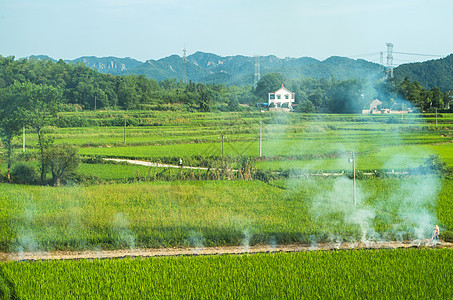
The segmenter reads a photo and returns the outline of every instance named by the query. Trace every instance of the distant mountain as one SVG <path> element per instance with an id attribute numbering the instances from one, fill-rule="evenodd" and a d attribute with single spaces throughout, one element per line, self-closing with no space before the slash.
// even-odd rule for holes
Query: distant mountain
<path id="1" fill-rule="evenodd" d="M 444 92 L 453 90 L 453 54 L 451 54 L 444 58 L 418 63 L 403 64 L 394 69 L 394 76 L 397 81 L 401 81 L 407 76 L 410 81 L 418 81 L 425 89 L 430 89 L 436 86 L 440 88 Z"/>
<path id="2" fill-rule="evenodd" d="M 97 70 L 102 73 L 107 73 L 116 75 L 120 75 L 128 70 L 133 69 L 143 64 L 143 62 L 127 57 L 128 58 L 105 57 L 99 58 L 92 56 L 86 56 L 84 57 L 78 58 L 72 61 L 76 63 L 79 62 L 83 62 L 85 65 Z"/>
<path id="3" fill-rule="evenodd" d="M 261 76 L 267 73 L 276 72 L 284 74 L 288 79 L 304 77 L 321 78 L 329 78 L 332 76 L 340 80 L 352 78 L 361 78 L 373 76 L 380 72 L 381 67 L 377 64 L 362 60 L 357 60 L 341 57 L 334 57 L 321 61 L 309 57 L 280 59 L 275 56 L 263 56 L 259 58 L 260 62 L 260 72 Z M 218 83 L 241 85 L 253 84 L 255 69 L 255 57 L 240 56 L 242 55 L 224 57 L 209 53 L 195 52 L 197 53 L 187 56 L 187 78 L 195 82 L 212 83 Z M 158 60 L 149 60 L 142 65 L 124 72 L 127 74 L 143 74 L 158 81 L 168 78 L 174 78 L 182 80 L 184 75 L 184 63 L 182 57 L 175 55 Z"/>
<path id="4" fill-rule="evenodd" d="M 380 72 L 380 65 L 363 60 L 357 60 L 335 56 L 322 61 L 308 57 L 281 59 L 272 55 L 259 57 L 261 77 L 267 73 L 277 72 L 283 74 L 290 79 L 305 77 L 310 77 L 318 79 L 334 77 L 339 80 L 354 78 L 362 78 L 373 77 Z M 235 85 L 244 85 L 253 84 L 256 58 L 252 57 L 239 55 L 222 57 L 211 53 L 197 52 L 187 57 L 187 79 L 196 82 Z M 104 57 L 99 58 L 91 56 L 78 58 L 69 62 L 82 62 L 86 65 L 97 70 L 102 73 L 107 73 L 115 75 L 128 75 L 132 74 L 141 75 L 160 81 L 175 78 L 182 81 L 184 77 L 184 65 L 183 58 L 177 55 L 172 55 L 158 60 L 149 60 L 142 62 L 129 58 Z M 33 56 L 38 59 L 51 58 L 44 56 Z"/>
<path id="5" fill-rule="evenodd" d="M 25 58 L 28 59 L 32 59 L 39 60 L 43 61 L 48 59 L 52 61 L 53 62 L 57 62 L 57 60 L 50 57 L 46 55 L 32 55 L 28 57 Z"/>
<path id="6" fill-rule="evenodd" d="M 129 70 L 138 67 L 144 63 L 128 57 L 127 58 L 105 57 L 100 58 L 92 56 L 85 56 L 71 60 L 63 60 L 67 63 L 83 63 L 87 66 L 91 68 L 96 69 L 102 73 L 107 73 L 115 75 L 122 75 Z M 43 60 L 48 59 L 54 62 L 58 60 L 45 55 L 33 55 L 26 58 L 30 59 Z"/>

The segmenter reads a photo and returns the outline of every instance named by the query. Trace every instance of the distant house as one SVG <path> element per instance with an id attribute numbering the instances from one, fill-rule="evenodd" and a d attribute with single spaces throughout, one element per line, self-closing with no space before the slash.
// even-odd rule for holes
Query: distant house
<path id="1" fill-rule="evenodd" d="M 377 110 L 379 106 L 383 105 L 382 104 L 382 102 L 380 100 L 376 99 L 374 100 L 370 103 L 370 110 Z"/>
<path id="2" fill-rule="evenodd" d="M 285 88 L 283 84 L 282 83 L 282 87 L 276 91 L 272 93 L 268 93 L 268 102 L 269 110 L 276 110 L 289 111 L 293 109 L 293 105 L 295 101 L 295 93 L 292 92 Z"/>
<path id="3" fill-rule="evenodd" d="M 388 110 L 384 109 L 382 109 L 382 103 L 380 100 L 376 99 L 370 103 L 370 109 L 366 110 L 367 109 L 362 110 L 362 113 L 365 114 L 377 114 L 388 113 Z"/>
<path id="4" fill-rule="evenodd" d="M 387 108 L 382 108 L 382 103 L 380 100 L 376 99 L 370 103 L 370 109 L 366 109 L 362 110 L 363 115 L 364 114 L 399 114 L 412 112 L 411 108 L 407 107 L 406 108 L 404 104 L 398 104 L 399 108 L 393 107 L 391 109 Z"/>

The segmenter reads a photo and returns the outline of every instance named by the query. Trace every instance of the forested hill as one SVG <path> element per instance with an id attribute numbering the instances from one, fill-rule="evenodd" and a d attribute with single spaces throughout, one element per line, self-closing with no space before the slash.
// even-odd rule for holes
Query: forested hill
<path id="1" fill-rule="evenodd" d="M 303 77 L 319 79 L 323 78 L 328 79 L 333 76 L 339 80 L 343 80 L 355 78 L 366 78 L 376 75 L 380 70 L 380 65 L 363 60 L 357 60 L 335 56 L 322 61 L 307 57 L 282 59 L 271 55 L 260 57 L 260 72 L 262 76 L 268 73 L 280 73 L 289 79 L 299 79 Z M 209 53 L 197 52 L 187 57 L 187 79 L 196 82 L 244 86 L 253 84 L 255 69 L 255 57 L 237 55 L 224 57 Z M 184 65 L 183 58 L 177 55 L 173 55 L 159 60 L 149 60 L 142 62 L 129 58 L 104 57 L 100 58 L 91 56 L 78 58 L 74 60 L 64 62 L 82 62 L 87 66 L 97 69 L 100 73 L 107 73 L 115 75 L 144 75 L 148 78 L 158 81 L 175 78 L 182 81 L 184 77 Z M 42 59 L 46 56 L 31 56 L 30 58 Z M 48 58 L 54 61 L 56 59 Z"/>
<path id="2" fill-rule="evenodd" d="M 433 88 L 437 86 L 442 92 L 453 90 L 453 54 L 451 54 L 445 58 L 418 63 L 403 64 L 394 69 L 394 75 L 397 81 L 402 81 L 407 76 L 410 81 L 418 81 L 424 88 L 429 89 Z"/>

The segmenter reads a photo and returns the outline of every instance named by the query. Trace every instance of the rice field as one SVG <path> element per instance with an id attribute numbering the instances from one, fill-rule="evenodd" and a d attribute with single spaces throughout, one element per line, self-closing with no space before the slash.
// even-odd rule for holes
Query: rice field
<path id="1" fill-rule="evenodd" d="M 258 159 L 257 168 L 264 170 L 294 169 L 325 170 L 341 171 L 349 168 L 347 161 L 352 151 L 357 152 L 357 169 L 362 170 L 414 168 L 420 165 L 429 155 L 437 154 L 449 167 L 453 167 L 453 155 L 452 138 L 453 118 L 452 114 L 443 114 L 436 129 L 434 117 L 423 118 L 418 115 L 395 116 L 381 115 L 370 116 L 354 115 L 321 115 L 250 113 L 215 113 L 197 114 L 138 112 L 128 112 L 128 118 L 136 121 L 124 128 L 121 121 L 113 127 L 111 120 L 123 120 L 123 115 L 118 112 L 100 112 L 95 114 L 88 112 L 64 115 L 92 120 L 99 126 L 61 128 L 53 127 L 47 129 L 48 135 L 54 138 L 56 143 L 68 142 L 78 146 L 80 154 L 87 156 L 99 156 L 157 161 L 180 157 L 194 162 L 193 157 L 214 157 L 218 160 L 222 155 L 234 157 L 246 156 Z M 37 141 L 36 134 L 28 130 L 26 136 L 27 152 L 34 153 Z M 267 159 L 260 161 L 260 121 L 261 123 L 261 155 Z M 21 148 L 21 138 L 16 140 L 17 148 Z M 224 146 L 222 150 L 221 136 L 224 136 Z"/>
<path id="2" fill-rule="evenodd" d="M 451 178 L 431 175 L 358 178 L 354 197 L 352 180 L 347 176 L 315 176 L 281 177 L 277 180 L 204 180 L 207 171 L 189 171 L 181 176 L 182 171 L 123 164 L 84 163 L 65 187 L 29 186 L 0 183 L 0 251 L 20 253 L 26 251 L 131 249 L 139 248 L 198 247 L 236 245 L 261 245 L 299 243 L 305 244 L 369 241 L 430 239 L 433 224 L 441 226 L 441 239 L 453 241 L 453 183 Z M 244 255 L 142 258 L 113 260 L 49 261 L 0 263 L 0 299 L 156 298 L 160 299 L 191 298 L 203 299 L 260 298 L 304 299 L 309 298 L 383 298 L 447 299 L 452 298 L 453 262 L 451 249 L 383 249 L 296 253 L 268 253 Z M 185 163 L 202 164 L 205 160 L 222 161 L 222 135 L 225 141 L 223 151 L 228 160 L 248 156 L 258 170 L 282 173 L 291 170 L 306 170 L 310 173 L 351 172 L 350 151 L 356 152 L 356 166 L 358 171 L 383 170 L 397 172 L 425 164 L 428 157 L 435 154 L 451 169 L 453 165 L 452 129 L 453 114 L 444 114 L 436 120 L 433 116 L 406 115 L 402 116 L 322 115 L 250 113 L 185 113 L 129 111 L 130 112 L 62 113 L 60 118 L 82 127 L 52 127 L 45 130 L 57 143 L 68 142 L 77 146 L 84 158 L 99 156 L 171 162 L 182 156 Z M 26 139 L 26 155 L 32 158 L 36 150 L 37 136 L 27 128 Z M 258 157 L 260 122 L 262 135 L 262 158 Z M 18 137 L 15 143 L 17 155 L 23 145 Z M 161 181 L 160 173 L 168 173 L 166 181 Z"/>
<path id="3" fill-rule="evenodd" d="M 0 289 L 2 281 L 6 283 L 1 291 L 5 299 L 97 299 L 116 298 L 139 299 L 250 299 L 254 298 L 267 299 L 305 299 L 309 298 L 336 299 L 450 299 L 453 294 L 453 249 L 401 249 L 399 250 L 363 250 L 306 252 L 298 253 L 279 253 L 244 255 L 144 258 L 109 260 L 51 261 L 0 263 Z"/>

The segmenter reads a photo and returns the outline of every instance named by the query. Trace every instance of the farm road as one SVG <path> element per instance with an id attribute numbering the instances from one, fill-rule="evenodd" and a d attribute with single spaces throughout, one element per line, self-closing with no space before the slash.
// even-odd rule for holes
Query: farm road
<path id="1" fill-rule="evenodd" d="M 104 158 L 104 160 L 109 161 L 121 162 L 125 162 L 130 164 L 146 166 L 150 167 L 173 168 L 181 168 L 181 167 L 177 165 L 165 164 L 156 163 L 145 161 L 138 160 L 122 159 L 108 158 Z M 346 173 L 344 171 L 340 173 L 313 173 L 309 175 L 313 176 L 342 176 Z M 182 166 L 183 169 L 204 170 L 209 170 L 209 168 L 203 167 Z M 406 175 L 409 173 L 407 172 L 386 172 L 389 174 L 402 175 L 402 174 Z M 373 175 L 373 173 L 363 173 L 366 175 Z M 232 169 L 231 171 L 236 172 L 239 170 Z"/>
<path id="2" fill-rule="evenodd" d="M 122 159 L 108 158 L 104 158 L 104 160 L 109 161 L 122 162 L 126 162 L 130 164 L 140 165 L 144 166 L 153 167 L 174 168 L 181 168 L 181 167 L 177 165 L 163 164 L 150 162 L 137 160 Z M 201 167 L 182 166 L 183 169 L 187 169 L 204 170 L 208 170 L 208 168 L 202 167 Z"/>
<path id="3" fill-rule="evenodd" d="M 255 253 L 286 252 L 320 251 L 335 250 L 370 249 L 423 248 L 429 248 L 433 247 L 431 240 L 421 240 L 423 241 L 405 242 L 398 242 L 394 241 L 386 242 L 354 243 L 345 243 L 305 244 L 272 245 L 236 246 L 212 247 L 188 248 L 171 248 L 143 249 L 103 250 L 69 251 L 37 252 L 9 253 L 0 253 L 0 261 L 45 260 L 98 259 L 128 258 L 137 257 L 181 256 L 202 255 L 248 254 Z M 443 242 L 436 245 L 436 248 L 453 248 L 453 243 Z"/>

